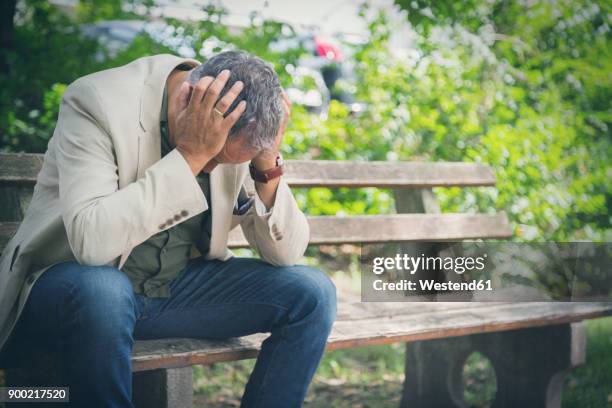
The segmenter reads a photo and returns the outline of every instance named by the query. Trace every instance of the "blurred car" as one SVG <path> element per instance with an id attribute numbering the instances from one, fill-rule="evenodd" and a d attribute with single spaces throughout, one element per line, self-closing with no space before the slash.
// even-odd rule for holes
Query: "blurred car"
<path id="1" fill-rule="evenodd" d="M 194 58 L 196 53 L 188 41 L 180 36 L 176 36 L 176 28 L 163 22 L 149 22 L 137 20 L 111 20 L 88 24 L 81 25 L 81 32 L 85 37 L 97 39 L 105 48 L 107 54 L 100 54 L 98 58 L 103 59 L 108 56 L 112 57 L 130 45 L 139 34 L 145 33 L 150 36 L 153 40 L 170 48 L 179 56 L 187 58 Z"/>
<path id="2" fill-rule="evenodd" d="M 284 38 L 272 43 L 270 48 L 274 51 L 282 52 L 300 47 L 308 53 L 301 57 L 296 68 L 287 72 L 291 74 L 297 88 L 291 91 L 290 97 L 295 98 L 295 102 L 309 107 L 310 110 L 316 111 L 325 117 L 327 113 L 330 100 L 337 100 L 347 105 L 351 113 L 358 114 L 365 109 L 365 104 L 355 101 L 355 84 L 357 80 L 352 62 L 343 51 L 339 42 L 332 37 L 310 32 L 297 34 L 293 37 Z M 315 97 L 312 90 L 304 90 L 304 78 L 312 78 L 320 95 Z"/>
<path id="3" fill-rule="evenodd" d="M 347 105 L 351 113 L 359 114 L 366 106 L 355 101 L 354 92 L 350 91 L 356 81 L 351 62 L 346 60 L 338 42 L 331 37 L 310 33 L 298 34 L 292 32 L 288 35 L 270 44 L 271 50 L 280 52 L 298 48 L 306 49 L 306 54 L 299 59 L 297 66 L 288 65 L 286 69 L 292 80 L 286 91 L 292 103 L 303 106 L 309 111 L 319 115 L 323 120 L 327 117 L 330 101 L 337 100 Z M 82 34 L 89 38 L 94 38 L 104 45 L 105 51 L 96 57 L 100 60 L 114 56 L 130 45 L 139 34 L 146 33 L 155 41 L 168 47 L 181 57 L 194 58 L 198 55 L 190 43 L 176 32 L 176 28 L 163 22 L 148 22 L 136 20 L 113 20 L 81 25 Z M 207 50 L 215 49 L 219 44 L 219 40 L 212 38 L 204 42 L 201 53 L 207 54 Z"/>

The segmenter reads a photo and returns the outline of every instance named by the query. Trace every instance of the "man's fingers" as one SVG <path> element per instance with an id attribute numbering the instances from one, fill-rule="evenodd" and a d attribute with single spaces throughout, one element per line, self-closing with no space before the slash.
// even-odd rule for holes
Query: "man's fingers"
<path id="1" fill-rule="evenodd" d="M 221 72 L 210 85 L 207 90 L 202 103 L 203 114 L 210 114 L 219 96 L 230 76 L 230 71 L 226 69 Z"/>
<path id="2" fill-rule="evenodd" d="M 225 114 L 231 106 L 242 90 L 243 88 L 243 84 L 241 81 L 237 81 L 216 105 L 216 109 Z"/>
<path id="3" fill-rule="evenodd" d="M 179 92 L 177 97 L 177 101 L 178 111 L 180 112 L 186 109 L 189 103 L 189 101 L 190 87 L 188 82 L 183 82 L 179 88 Z"/>
<path id="4" fill-rule="evenodd" d="M 192 93 L 191 98 L 189 102 L 190 108 L 193 110 L 199 110 L 201 102 L 204 96 L 214 79 L 214 78 L 209 76 L 205 76 L 200 79 L 196 84 Z"/>
<path id="5" fill-rule="evenodd" d="M 227 115 L 223 121 L 223 127 L 229 132 L 234 125 L 239 119 L 246 109 L 246 101 L 242 100 L 244 101 L 239 102 L 235 109 L 228 115 Z"/>

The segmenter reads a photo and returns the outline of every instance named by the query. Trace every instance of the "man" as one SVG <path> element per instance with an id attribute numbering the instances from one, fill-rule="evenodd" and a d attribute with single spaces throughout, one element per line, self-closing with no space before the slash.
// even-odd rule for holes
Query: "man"
<path id="1" fill-rule="evenodd" d="M 135 339 L 174 337 L 225 338 L 269 331 L 242 399 L 243 407 L 300 407 L 325 346 L 335 315 L 335 287 L 319 269 L 295 265 L 303 255 L 309 238 L 308 224 L 283 178 L 279 151 L 289 110 L 288 100 L 283 97 L 276 73 L 263 61 L 243 52 L 225 52 L 200 65 L 197 61 L 164 55 L 139 59 L 127 65 L 85 76 L 69 86 L 63 99 L 55 132 L 51 138 L 30 206 L 19 229 L 4 251 L 0 264 L 0 342 L 10 354 L 11 347 L 43 347 L 58 353 L 59 379 L 69 387 L 72 406 L 131 407 L 131 348 Z M 228 232 L 238 224 L 262 260 L 232 257 L 227 248 Z M 255 181 L 256 194 L 249 198 L 243 185 L 249 174 Z M 189 259 L 194 246 L 201 256 Z"/>

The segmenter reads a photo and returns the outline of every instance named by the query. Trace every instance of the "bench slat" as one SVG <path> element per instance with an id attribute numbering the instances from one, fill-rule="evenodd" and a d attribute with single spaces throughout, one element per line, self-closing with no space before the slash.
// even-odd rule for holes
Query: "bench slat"
<path id="1" fill-rule="evenodd" d="M 40 154 L 21 153 L 19 154 L 0 154 L 0 185 L 9 185 L 34 184 L 37 176 L 42 167 L 44 155 Z"/>
<path id="2" fill-rule="evenodd" d="M 311 231 L 310 245 L 352 243 L 398 242 L 407 241 L 446 241 L 483 238 L 509 238 L 512 233 L 504 213 L 490 214 L 407 214 L 340 217 L 326 216 L 308 217 Z M 18 223 L 10 222 L 0 223 L 0 253 L 18 227 Z M 249 247 L 240 228 L 236 228 L 230 232 L 229 246 L 233 248 Z"/>
<path id="3" fill-rule="evenodd" d="M 448 186 L 494 186 L 496 181 L 494 173 L 490 167 L 480 164 L 449 162 L 383 162 L 379 161 L 363 162 L 310 160 L 294 160 L 287 163 L 288 184 L 298 187 L 312 187 L 316 186 L 339 187 L 364 187 L 411 188 L 426 188 Z"/>
<path id="4" fill-rule="evenodd" d="M 390 303 L 373 303 L 369 309 L 379 309 L 377 317 L 343 319 L 350 314 L 345 310 L 351 305 L 340 301 L 338 307 L 338 318 L 328 342 L 328 350 L 370 345 L 433 339 L 465 335 L 567 323 L 603 316 L 612 315 L 612 302 L 592 302 L 563 303 L 545 302 L 506 303 L 407 303 L 401 308 L 409 309 L 409 313 L 403 312 L 390 313 L 389 307 Z M 237 339 L 222 341 L 213 341 L 193 339 L 172 339 L 137 341 L 134 347 L 132 359 L 133 369 L 139 371 L 161 368 L 168 368 L 235 360 L 255 357 L 266 334 L 258 334 Z"/>
<path id="5" fill-rule="evenodd" d="M 480 164 L 452 162 L 369 162 L 310 160 L 287 160 L 285 177 L 289 185 L 296 187 L 313 187 L 317 186 L 338 187 L 428 188 L 442 186 L 495 186 L 495 174 L 490 167 Z M 0 185 L 33 185 L 42 166 L 43 156 L 39 154 L 0 154 Z"/>
<path id="6" fill-rule="evenodd" d="M 4 249 L 9 241 L 16 231 L 19 225 L 19 222 L 0 222 L 0 254 Z"/>
<path id="7" fill-rule="evenodd" d="M 405 214 L 335 217 L 329 216 L 318 216 L 308 217 L 311 233 L 310 243 L 314 245 L 348 243 L 363 243 L 417 241 L 446 241 L 485 238 L 508 238 L 513 235 L 504 212 L 494 214 Z M 249 246 L 240 229 L 236 228 L 230 232 L 229 242 L 231 247 L 244 247 Z"/>

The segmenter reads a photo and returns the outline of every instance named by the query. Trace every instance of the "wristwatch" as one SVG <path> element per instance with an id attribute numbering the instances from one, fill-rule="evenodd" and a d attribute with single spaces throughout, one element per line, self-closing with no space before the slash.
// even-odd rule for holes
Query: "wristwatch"
<path id="1" fill-rule="evenodd" d="M 249 167 L 251 178 L 255 181 L 263 183 L 266 183 L 270 180 L 280 177 L 283 173 L 283 166 L 284 162 L 282 157 L 280 153 L 276 156 L 276 166 L 270 169 L 263 171 L 257 170 L 251 161 Z"/>

